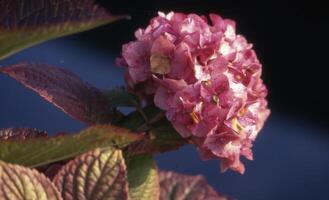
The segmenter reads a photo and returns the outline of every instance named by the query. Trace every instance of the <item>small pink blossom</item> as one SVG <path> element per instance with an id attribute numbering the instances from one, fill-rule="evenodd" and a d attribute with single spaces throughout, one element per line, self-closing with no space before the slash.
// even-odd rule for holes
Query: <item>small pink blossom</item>
<path id="1" fill-rule="evenodd" d="M 210 14 L 210 25 L 206 17 L 193 14 L 171 13 L 165 14 L 160 12 L 158 17 L 153 18 L 147 28 L 137 30 L 135 34 L 137 40 L 123 45 L 121 63 L 127 67 L 126 82 L 127 88 L 145 99 L 152 102 L 166 113 L 167 118 L 182 137 L 191 139 L 197 147 L 203 159 L 212 159 L 216 158 L 220 160 L 222 172 L 229 168 L 243 174 L 245 169 L 240 159 L 241 155 L 252 161 L 253 157 L 251 147 L 270 112 L 266 100 L 267 90 L 261 79 L 261 65 L 250 43 L 241 35 L 237 35 L 235 29 L 235 21 L 224 19 L 217 15 Z"/>

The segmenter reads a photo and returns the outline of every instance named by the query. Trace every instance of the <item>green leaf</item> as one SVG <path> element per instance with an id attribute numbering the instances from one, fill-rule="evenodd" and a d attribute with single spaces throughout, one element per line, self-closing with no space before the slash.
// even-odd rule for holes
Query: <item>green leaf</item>
<path id="1" fill-rule="evenodd" d="M 152 125 L 152 127 L 149 133 L 151 136 L 152 144 L 154 148 L 154 151 L 163 152 L 169 151 L 170 150 L 174 150 L 186 144 L 188 142 L 183 138 L 181 137 L 179 133 L 176 132 L 176 131 L 168 120 L 164 119 L 163 119 Z"/>
<path id="2" fill-rule="evenodd" d="M 90 200 L 98 200 L 117 199 L 123 200 L 128 199 L 128 184 L 126 180 L 126 168 L 121 150 L 116 150 L 112 148 L 102 150 L 98 149 L 79 156 L 65 165 L 54 178 L 53 181 L 61 193 L 64 200 L 75 200 L 79 199 Z"/>
<path id="3" fill-rule="evenodd" d="M 130 129 L 136 131 L 146 131 L 150 129 L 150 126 L 148 125 L 146 120 L 145 117 L 150 120 L 155 118 L 158 114 L 162 112 L 162 111 L 154 106 L 149 106 L 144 108 L 140 111 L 136 111 L 131 113 L 118 123 L 116 123 L 120 126 L 122 126 Z M 143 113 L 143 114 L 141 113 L 142 111 Z"/>
<path id="4" fill-rule="evenodd" d="M 108 106 L 105 96 L 98 89 L 83 81 L 76 75 L 65 69 L 54 67 L 44 64 L 21 63 L 18 64 L 0 68 L 0 72 L 11 77 L 26 87 L 32 90 L 71 117 L 89 125 L 93 125 L 99 123 L 108 123 L 117 117 L 116 111 Z"/>
<path id="5" fill-rule="evenodd" d="M 195 176 L 184 175 L 173 172 L 160 171 L 159 174 L 161 192 L 160 195 L 160 200 L 181 200 L 185 199 L 192 200 L 208 199 L 215 200 L 233 200 L 232 198 L 216 192 L 207 182 L 204 177 L 199 175 Z"/>
<path id="6" fill-rule="evenodd" d="M 126 127 L 137 132 L 141 131 L 146 132 L 145 137 L 141 140 L 135 142 L 128 146 L 125 152 L 130 155 L 135 155 L 147 153 L 159 153 L 175 150 L 187 143 L 187 140 L 181 137 L 176 131 L 168 120 L 163 115 L 162 111 L 155 107 L 151 106 L 143 109 L 142 113 L 143 112 L 149 120 L 149 122 L 146 122 L 140 112 L 136 111 L 130 114 L 123 120 L 119 123 L 119 127 L 120 126 Z"/>
<path id="7" fill-rule="evenodd" d="M 21 0 L 2 0 L 0 3 L 0 60 L 15 53 L 23 49 L 42 42 L 52 39 L 84 31 L 124 18 L 126 16 L 114 16 L 110 14 L 104 9 L 94 4 L 92 0 L 38 0 L 31 0 L 27 1 Z"/>
<path id="8" fill-rule="evenodd" d="M 140 103 L 137 97 L 125 90 L 126 89 L 122 87 L 118 87 L 108 91 L 105 91 L 104 93 L 107 98 L 108 103 L 113 107 L 136 107 L 140 105 Z"/>
<path id="9" fill-rule="evenodd" d="M 147 153 L 161 153 L 175 150 L 186 144 L 187 142 L 185 139 L 180 136 L 166 119 L 162 119 L 162 120 L 152 125 L 152 128 L 149 130 L 147 135 L 141 140 L 135 142 L 129 145 L 126 149 L 126 153 L 129 155 L 135 155 Z"/>
<path id="10" fill-rule="evenodd" d="M 35 170 L 16 165 L 8 164 L 0 161 L 0 199 L 5 200 L 60 200 L 62 199 L 59 192 L 49 179 Z"/>
<path id="11" fill-rule="evenodd" d="M 129 189 L 129 198 L 132 200 L 155 200 L 159 198 L 159 182 L 157 168 L 156 164 L 154 160 L 151 155 L 141 155 L 127 158 L 128 175 Z"/>
<path id="12" fill-rule="evenodd" d="M 59 136 L 51 138 L 36 138 L 14 141 L 5 140 L 0 142 L 0 160 L 13 163 L 34 167 L 39 166 L 58 161 L 67 159 L 97 148 L 115 147 L 122 148 L 135 141 L 142 139 L 141 135 L 131 133 L 129 130 L 107 125 L 98 125 L 84 130 L 78 134 Z"/>

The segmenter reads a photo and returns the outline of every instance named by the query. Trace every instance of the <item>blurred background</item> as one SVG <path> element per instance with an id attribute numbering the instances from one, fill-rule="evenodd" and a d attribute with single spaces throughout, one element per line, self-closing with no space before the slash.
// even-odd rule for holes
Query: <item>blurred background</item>
<path id="1" fill-rule="evenodd" d="M 146 26 L 150 18 L 156 15 L 158 10 L 166 12 L 176 11 L 201 14 L 206 15 L 211 12 L 220 14 L 222 17 L 234 19 L 237 23 L 237 32 L 246 36 L 247 40 L 252 43 L 263 66 L 263 78 L 269 90 L 269 102 L 272 114 L 265 126 L 254 146 L 255 161 L 245 161 L 247 169 L 245 175 L 228 172 L 220 174 L 218 161 L 201 162 L 194 147 L 186 146 L 178 151 L 157 156 L 159 168 L 190 174 L 203 174 L 213 187 L 238 199 L 329 199 L 329 156 L 329 114 L 327 95 L 328 91 L 328 38 L 329 12 L 324 2 L 316 1 L 300 2 L 296 3 L 284 1 L 260 2 L 247 1 L 241 2 L 230 0 L 205 0 L 193 1 L 189 0 L 169 1 L 144 0 L 136 1 L 122 0 L 118 1 L 100 0 L 99 3 L 115 14 L 129 14 L 133 18 L 128 21 L 120 21 L 83 33 L 47 42 L 21 52 L 0 62 L 0 66 L 11 64 L 21 61 L 30 61 L 50 64 L 71 70 L 85 80 L 100 88 L 107 88 L 123 84 L 123 70 L 114 66 L 114 60 L 120 53 L 122 44 L 134 39 L 134 32 L 137 28 Z M 33 127 L 46 130 L 51 133 L 62 131 L 77 131 L 84 126 L 66 116 L 60 111 L 45 102 L 32 92 L 27 90 L 13 80 L 0 74 L 0 127 Z"/>

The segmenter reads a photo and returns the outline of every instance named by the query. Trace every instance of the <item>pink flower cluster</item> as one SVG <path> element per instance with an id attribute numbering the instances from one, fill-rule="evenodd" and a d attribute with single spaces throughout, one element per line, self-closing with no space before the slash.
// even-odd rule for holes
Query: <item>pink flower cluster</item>
<path id="1" fill-rule="evenodd" d="M 214 14 L 208 15 L 212 24 L 208 25 L 206 17 L 193 14 L 172 13 L 166 14 L 160 12 L 158 16 L 152 19 L 149 26 L 145 29 L 138 29 L 135 34 L 137 40 L 124 45 L 122 51 L 122 58 L 118 61 L 127 67 L 126 82 L 128 89 L 141 96 L 145 99 L 149 99 L 158 107 L 165 111 L 167 118 L 182 137 L 190 139 L 197 147 L 203 159 L 216 158 L 220 160 L 222 172 L 228 168 L 241 173 L 245 172 L 244 166 L 240 160 L 241 155 L 251 160 L 253 156 L 251 150 L 252 144 L 270 112 L 267 108 L 267 102 L 265 98 L 267 94 L 267 90 L 261 79 L 261 65 L 252 47 L 243 36 L 236 34 L 234 21 L 222 18 Z"/>

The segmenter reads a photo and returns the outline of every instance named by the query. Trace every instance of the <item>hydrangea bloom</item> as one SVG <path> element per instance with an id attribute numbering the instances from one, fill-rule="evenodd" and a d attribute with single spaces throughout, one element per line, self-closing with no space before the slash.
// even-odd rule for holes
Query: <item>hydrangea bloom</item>
<path id="1" fill-rule="evenodd" d="M 189 138 L 197 147 L 203 159 L 219 158 L 222 170 L 231 169 L 243 174 L 244 166 L 239 159 L 241 155 L 251 160 L 253 156 L 251 150 L 252 144 L 270 112 L 267 108 L 267 102 L 265 98 L 267 94 L 267 90 L 261 79 L 261 65 L 250 43 L 241 35 L 236 34 L 234 21 L 222 18 L 214 14 L 210 14 L 211 26 L 207 22 L 207 18 L 194 14 L 170 13 L 166 15 L 160 12 L 158 16 L 152 19 L 149 26 L 145 29 L 138 29 L 135 34 L 137 40 L 124 45 L 122 51 L 122 57 L 119 62 L 127 67 L 126 82 L 128 89 L 139 95 L 144 99 L 164 110 L 168 119 L 182 137 Z"/>

